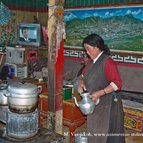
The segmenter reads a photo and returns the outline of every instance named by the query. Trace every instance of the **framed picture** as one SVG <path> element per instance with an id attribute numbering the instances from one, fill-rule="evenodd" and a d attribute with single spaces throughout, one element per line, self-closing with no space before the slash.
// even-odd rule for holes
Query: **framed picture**
<path id="1" fill-rule="evenodd" d="M 73 48 L 82 49 L 82 41 L 84 37 L 92 33 L 96 33 L 100 35 L 105 41 L 109 48 L 114 50 L 133 51 L 142 51 L 143 53 L 143 7 L 142 5 L 135 6 L 113 7 L 96 8 L 80 9 L 70 9 L 65 10 L 64 19 L 64 20 L 66 24 L 66 34 L 65 47 L 69 48 Z"/>

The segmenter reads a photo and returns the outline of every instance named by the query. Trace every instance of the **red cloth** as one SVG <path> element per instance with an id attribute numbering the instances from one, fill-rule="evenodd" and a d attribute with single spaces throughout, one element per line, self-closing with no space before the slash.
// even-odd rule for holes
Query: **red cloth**
<path id="1" fill-rule="evenodd" d="M 114 82 L 118 88 L 120 90 L 122 86 L 122 81 L 120 77 L 116 63 L 112 60 L 114 59 L 108 58 L 105 63 L 105 68 L 104 68 L 106 76 L 107 76 L 107 78 L 110 82 Z"/>

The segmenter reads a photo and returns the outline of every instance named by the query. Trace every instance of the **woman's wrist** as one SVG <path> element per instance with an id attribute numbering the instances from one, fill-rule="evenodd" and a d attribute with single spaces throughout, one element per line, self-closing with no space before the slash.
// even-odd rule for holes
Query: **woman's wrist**
<path id="1" fill-rule="evenodd" d="M 107 92 L 104 87 L 103 91 L 105 96 L 107 93 Z"/>

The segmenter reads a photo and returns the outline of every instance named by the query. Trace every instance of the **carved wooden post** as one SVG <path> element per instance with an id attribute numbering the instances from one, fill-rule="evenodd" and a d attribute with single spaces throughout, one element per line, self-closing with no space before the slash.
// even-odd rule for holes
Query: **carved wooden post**
<path id="1" fill-rule="evenodd" d="M 63 67 L 64 63 L 63 58 L 63 50 L 64 52 L 63 43 L 63 32 L 64 28 L 63 17 L 64 10 L 63 7 L 64 1 L 62 0 L 49 0 L 48 6 L 49 10 L 48 21 L 48 74 L 49 78 L 48 83 L 48 119 L 49 125 L 48 123 L 48 128 L 56 132 L 60 132 L 62 131 L 63 121 L 63 103 L 62 99 L 63 85 Z"/>

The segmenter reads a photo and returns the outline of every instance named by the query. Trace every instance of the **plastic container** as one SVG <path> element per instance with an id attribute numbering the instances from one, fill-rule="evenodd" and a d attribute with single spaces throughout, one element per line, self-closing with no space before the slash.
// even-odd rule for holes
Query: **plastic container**
<path id="1" fill-rule="evenodd" d="M 72 88 L 67 86 L 63 86 L 63 100 L 67 100 L 72 99 Z"/>

